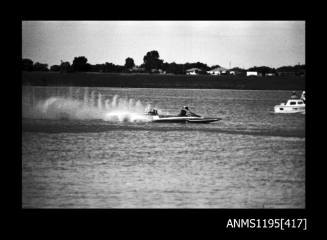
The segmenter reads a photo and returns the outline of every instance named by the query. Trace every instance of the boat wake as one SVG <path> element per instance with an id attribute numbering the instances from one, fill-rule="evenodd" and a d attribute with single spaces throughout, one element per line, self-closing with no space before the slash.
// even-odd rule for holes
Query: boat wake
<path id="1" fill-rule="evenodd" d="M 60 119 L 77 120 L 100 120 L 116 122 L 146 122 L 150 121 L 150 118 L 144 114 L 152 106 L 142 104 L 141 101 L 127 98 L 120 98 L 116 94 L 112 99 L 108 98 L 104 99 L 101 93 L 96 94 L 93 91 L 89 97 L 85 92 L 83 100 L 75 99 L 71 97 L 53 96 L 46 99 L 37 101 L 32 104 L 27 104 L 23 102 L 23 118 L 32 119 L 49 119 L 56 120 Z"/>
<path id="2" fill-rule="evenodd" d="M 100 132 L 102 133 L 116 131 L 133 131 L 160 132 L 164 133 L 173 131 L 174 132 L 190 132 L 214 134 L 221 134 L 244 135 L 291 138 L 304 139 L 305 137 L 305 131 L 289 129 L 288 130 L 282 129 L 256 128 L 242 128 L 225 125 L 215 126 L 215 124 L 209 125 L 205 125 L 201 124 L 196 126 L 187 124 L 171 123 L 161 123 L 153 124 L 147 123 L 115 122 L 111 122 L 99 120 L 85 121 L 87 120 L 77 120 L 73 121 L 65 120 L 46 120 L 24 119 L 22 122 L 22 126 L 23 132 L 53 133 L 95 133 Z"/>

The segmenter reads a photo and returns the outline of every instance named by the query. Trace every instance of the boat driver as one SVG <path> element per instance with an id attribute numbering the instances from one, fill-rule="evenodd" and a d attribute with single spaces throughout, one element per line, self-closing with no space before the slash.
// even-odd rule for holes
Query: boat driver
<path id="1" fill-rule="evenodd" d="M 181 110 L 180 114 L 178 115 L 182 116 L 186 116 L 186 115 L 189 111 L 187 106 L 184 106 Z"/>
<path id="2" fill-rule="evenodd" d="M 191 112 L 187 106 L 184 106 L 181 111 L 179 115 L 182 116 L 193 116 L 200 117 L 200 116 L 192 112 Z"/>
<path id="3" fill-rule="evenodd" d="M 158 111 L 154 108 L 150 111 L 149 110 L 149 115 L 158 115 Z"/>

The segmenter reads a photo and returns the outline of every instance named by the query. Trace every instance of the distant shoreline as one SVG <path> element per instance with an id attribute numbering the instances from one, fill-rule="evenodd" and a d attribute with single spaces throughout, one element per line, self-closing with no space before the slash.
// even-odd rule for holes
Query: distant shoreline
<path id="1" fill-rule="evenodd" d="M 149 74 L 139 73 L 135 74 L 125 73 L 96 73 L 88 72 L 70 73 L 48 72 L 22 72 L 22 85 L 39 86 L 59 86 L 94 87 L 108 87 L 131 88 L 148 88 L 199 89 L 233 89 L 256 90 L 301 90 L 305 89 L 305 77 L 301 76 L 272 76 L 262 77 L 230 76 L 194 75 L 196 76 L 184 75 L 162 74 Z"/>

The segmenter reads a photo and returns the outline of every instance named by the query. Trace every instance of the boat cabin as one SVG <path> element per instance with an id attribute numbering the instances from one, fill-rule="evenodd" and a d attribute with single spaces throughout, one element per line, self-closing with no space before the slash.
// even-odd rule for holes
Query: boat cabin
<path id="1" fill-rule="evenodd" d="M 301 99 L 289 99 L 286 104 L 286 106 L 303 106 L 304 104 L 303 100 Z"/>

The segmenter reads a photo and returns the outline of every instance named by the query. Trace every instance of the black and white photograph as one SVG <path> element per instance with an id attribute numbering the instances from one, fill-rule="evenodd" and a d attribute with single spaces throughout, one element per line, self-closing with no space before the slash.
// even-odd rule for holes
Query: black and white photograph
<path id="1" fill-rule="evenodd" d="M 306 102 L 305 21 L 295 20 L 262 21 L 254 20 L 217 21 L 199 20 L 109 20 L 105 21 L 59 20 L 21 20 L 21 38 L 22 140 L 21 197 L 23 209 L 225 209 L 306 209 L 305 108 Z"/>

